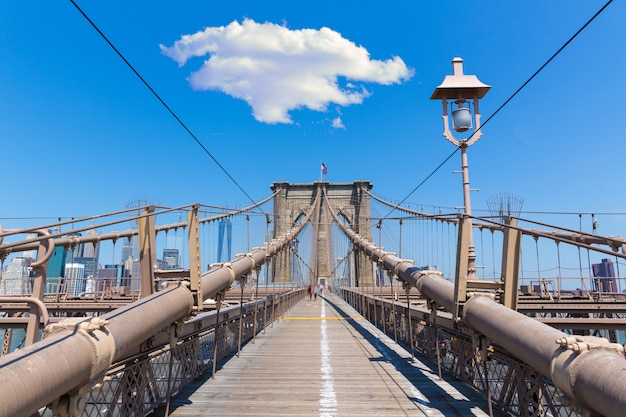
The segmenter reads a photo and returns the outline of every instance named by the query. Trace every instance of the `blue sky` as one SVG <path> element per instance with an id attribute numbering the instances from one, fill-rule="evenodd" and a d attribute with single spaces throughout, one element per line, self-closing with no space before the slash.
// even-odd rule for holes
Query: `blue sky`
<path id="1" fill-rule="evenodd" d="M 399 202 L 455 150 L 442 136 L 441 104 L 429 99 L 433 91 L 451 71 L 451 58 L 462 56 L 465 70 L 493 88 L 480 103 L 483 122 L 606 2 L 589 0 L 469 1 L 332 2 L 323 0 L 296 2 L 117 1 L 97 2 L 76 2 L 246 192 L 256 201 L 268 195 L 273 181 L 308 182 L 319 180 L 321 160 L 329 167 L 325 179 L 332 182 L 371 181 L 376 195 Z M 120 210 L 127 202 L 142 197 L 173 207 L 194 203 L 244 206 L 250 202 L 146 88 L 69 1 L 10 1 L 0 4 L 0 127 L 3 177 L 0 218 L 84 216 Z M 626 58 L 625 2 L 614 2 L 484 128 L 484 136 L 469 149 L 470 177 L 474 212 L 479 213 L 491 196 L 505 192 L 524 198 L 524 212 L 626 213 L 626 177 L 623 172 L 626 143 L 622 129 Z M 413 205 L 444 207 L 444 212 L 462 204 L 460 165 L 458 153 L 407 200 Z M 626 215 L 599 215 L 602 234 L 626 236 Z M 173 48 L 182 37 L 205 31 L 205 37 L 189 55 Z M 271 42 L 291 45 L 277 53 Z M 551 223 L 563 223 L 560 218 L 547 217 Z"/>

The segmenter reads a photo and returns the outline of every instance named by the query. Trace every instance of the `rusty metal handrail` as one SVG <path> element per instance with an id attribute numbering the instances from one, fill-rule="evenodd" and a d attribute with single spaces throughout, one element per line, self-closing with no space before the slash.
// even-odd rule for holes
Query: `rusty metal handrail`
<path id="1" fill-rule="evenodd" d="M 34 297 L 10 296 L 5 296 L 1 295 L 0 298 L 0 304 L 5 303 L 13 303 L 17 304 L 24 303 L 28 304 L 38 309 L 41 314 L 42 322 L 44 327 L 49 325 L 50 321 L 48 310 L 46 306 L 43 301 L 39 299 Z"/>

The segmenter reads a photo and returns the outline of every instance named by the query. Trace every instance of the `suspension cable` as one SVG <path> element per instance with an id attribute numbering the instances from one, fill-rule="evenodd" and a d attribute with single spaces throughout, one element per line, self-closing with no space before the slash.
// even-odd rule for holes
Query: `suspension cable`
<path id="1" fill-rule="evenodd" d="M 106 42 L 124 62 L 148 89 L 163 106 L 180 125 L 197 144 L 213 161 L 220 169 L 232 182 L 250 201 L 254 203 L 254 201 L 250 196 L 228 171 L 201 142 L 191 130 L 166 103 L 160 96 L 141 75 L 107 37 L 87 15 L 76 3 L 74 0 L 69 0 Z"/>

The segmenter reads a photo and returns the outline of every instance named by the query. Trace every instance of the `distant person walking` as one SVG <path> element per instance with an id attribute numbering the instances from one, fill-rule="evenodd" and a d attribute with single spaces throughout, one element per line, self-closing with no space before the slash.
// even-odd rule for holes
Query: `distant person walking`
<path id="1" fill-rule="evenodd" d="M 314 288 L 314 300 L 317 300 L 318 290 L 317 284 Z"/>
<path id="2" fill-rule="evenodd" d="M 313 290 L 311 285 L 310 284 L 308 288 L 308 292 L 309 300 L 313 299 L 312 298 Z"/>

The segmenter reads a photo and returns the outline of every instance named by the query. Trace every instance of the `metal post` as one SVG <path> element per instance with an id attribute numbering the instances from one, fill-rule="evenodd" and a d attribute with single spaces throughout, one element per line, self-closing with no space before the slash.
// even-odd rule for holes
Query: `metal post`
<path id="1" fill-rule="evenodd" d="M 240 357 L 241 345 L 242 338 L 243 322 L 244 315 L 243 302 L 243 298 L 244 288 L 246 281 L 246 276 L 240 278 L 239 282 L 240 288 L 240 304 L 239 325 L 239 329 L 238 346 L 237 357 Z"/>
<path id="2" fill-rule="evenodd" d="M 170 355 L 169 360 L 168 376 L 167 383 L 167 400 L 166 404 L 165 417 L 169 417 L 170 402 L 171 396 L 171 383 L 173 367 L 174 350 L 177 344 L 176 327 L 176 323 L 171 323 L 169 331 L 169 343 L 170 347 L 169 351 Z"/>
<path id="3" fill-rule="evenodd" d="M 501 303 L 507 307 L 516 310 L 517 306 L 518 286 L 518 279 L 520 259 L 521 233 L 516 229 L 517 221 L 509 216 L 506 222 L 509 227 L 505 227 L 504 234 L 502 261 L 502 266 L 503 294 L 501 298 Z"/>
<path id="4" fill-rule="evenodd" d="M 487 362 L 483 361 L 484 372 L 485 376 L 485 386 L 487 397 L 488 405 L 489 417 L 493 417 L 493 412 L 491 394 L 489 386 L 488 373 L 488 369 Z"/>
<path id="5" fill-rule="evenodd" d="M 414 351 L 414 346 L 412 334 L 411 314 L 410 301 L 410 293 L 411 287 L 408 283 L 404 283 L 404 286 L 407 299 L 407 321 L 409 333 L 409 342 L 411 346 L 411 350 L 412 358 L 415 358 Z"/>
<path id="6" fill-rule="evenodd" d="M 366 307 L 365 292 L 365 288 L 367 288 L 363 286 L 360 288 L 361 304 L 361 314 L 367 319 Z"/>
<path id="7" fill-rule="evenodd" d="M 395 290 L 395 284 L 394 277 L 390 276 L 391 285 L 392 293 L 392 307 L 393 321 L 394 339 L 397 344 L 397 324 L 396 326 L 397 318 L 395 308 L 396 303 Z"/>
<path id="8" fill-rule="evenodd" d="M 31 264 L 35 275 L 32 293 L 33 298 L 43 301 L 46 277 L 47 263 L 54 251 L 54 240 L 49 238 L 39 242 L 38 253 L 38 260 Z M 29 317 L 26 334 L 25 345 L 28 346 L 38 341 L 42 315 L 44 312 L 37 303 L 30 303 Z M 46 236 L 50 234 L 47 230 L 38 230 L 37 233 L 41 236 Z"/>
<path id="9" fill-rule="evenodd" d="M 439 380 L 442 381 L 441 359 L 440 350 L 439 333 L 437 324 L 436 320 L 437 316 L 437 306 L 435 301 L 429 299 L 428 303 L 431 309 L 433 325 L 435 332 L 436 355 L 438 372 Z"/>
<path id="10" fill-rule="evenodd" d="M 220 322 L 220 315 L 219 317 L 221 307 L 221 303 L 224 293 L 220 292 L 216 294 L 216 321 L 214 333 L 213 355 L 212 372 L 211 379 L 215 379 L 216 368 L 218 345 L 218 331 L 221 325 Z"/>
<path id="11" fill-rule="evenodd" d="M 383 283 L 384 285 L 383 271 L 380 264 L 377 265 L 378 269 L 378 273 L 380 289 L 381 305 L 381 326 L 385 334 L 384 308 L 384 304 L 382 291 Z M 382 251 L 382 218 L 379 224 L 379 247 Z M 376 322 L 377 315 L 376 311 L 377 307 L 376 299 L 375 298 L 375 294 L 373 294 L 374 304 L 374 308 L 375 320 Z"/>
<path id="12" fill-rule="evenodd" d="M 467 145 L 465 142 L 461 142 L 460 147 L 461 151 L 462 163 L 463 191 L 464 203 L 464 213 L 466 216 L 466 220 L 468 223 L 469 234 L 468 238 L 467 267 L 467 278 L 472 280 L 476 278 L 476 274 L 475 261 L 476 259 L 473 236 L 471 203 L 470 192 L 469 174 L 467 154 Z"/>
<path id="13" fill-rule="evenodd" d="M 457 248 L 456 270 L 455 289 L 455 298 L 454 317 L 455 321 L 460 321 L 463 305 L 467 299 L 467 286 L 469 262 L 469 249 L 471 245 L 470 240 L 472 223 L 470 219 L 460 214 L 459 219 L 459 228 Z"/>
<path id="14" fill-rule="evenodd" d="M 385 301 L 384 299 L 383 288 L 381 285 L 380 289 L 381 307 L 381 322 L 383 331 L 386 335 L 386 330 L 385 311 L 385 307 L 384 303 Z M 379 268 L 381 279 L 382 277 L 384 272 L 381 265 L 379 265 L 378 270 Z"/>
<path id="15" fill-rule="evenodd" d="M 246 215 L 247 227 L 247 252 L 250 252 L 250 215 L 248 214 Z"/>
<path id="16" fill-rule="evenodd" d="M 402 233 L 403 229 L 402 227 L 403 223 L 403 219 L 401 217 L 399 220 L 399 246 L 398 255 L 401 259 L 402 257 L 402 248 L 403 235 Z"/>
<path id="17" fill-rule="evenodd" d="M 148 216 L 143 216 L 138 219 L 138 229 L 140 252 L 140 273 L 141 277 L 140 286 L 140 298 L 147 297 L 155 292 L 155 287 L 154 266 L 156 262 L 156 241 L 154 216 L 150 215 L 154 212 L 154 206 L 149 206 L 141 213 Z"/>
<path id="18" fill-rule="evenodd" d="M 267 303 L 268 301 L 267 296 L 267 292 L 264 300 L 263 319 L 263 332 L 264 336 L 266 334 L 267 322 Z"/>
<path id="19" fill-rule="evenodd" d="M 276 288 L 275 276 L 273 281 L 272 302 L 272 308 L 271 323 L 271 327 L 273 328 L 276 315 L 275 314 L 275 306 L 276 290 L 275 286 Z"/>
<path id="20" fill-rule="evenodd" d="M 202 311 L 204 298 L 202 293 L 201 284 L 200 242 L 198 214 L 199 205 L 194 205 L 191 211 L 188 212 L 188 239 L 189 261 L 189 268 L 190 288 L 193 294 L 194 294 L 195 306 L 198 311 Z"/>
<path id="21" fill-rule="evenodd" d="M 252 343 L 255 343 L 256 339 L 257 327 L 257 321 L 258 303 L 257 299 L 258 299 L 257 295 L 255 295 L 254 300 L 254 316 L 253 321 L 254 319 L 253 328 L 253 338 Z M 255 291 L 258 292 L 258 276 L 259 272 L 256 268 L 253 272 L 254 272 L 255 280 L 256 281 L 255 286 Z"/>
<path id="22" fill-rule="evenodd" d="M 378 322 L 377 311 L 377 302 L 375 298 L 376 293 L 375 292 L 375 287 L 372 287 L 372 291 L 373 309 L 373 315 L 374 323 L 375 327 L 378 327 Z M 368 305 L 368 311 L 370 310 L 369 303 Z"/>

